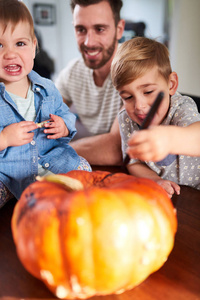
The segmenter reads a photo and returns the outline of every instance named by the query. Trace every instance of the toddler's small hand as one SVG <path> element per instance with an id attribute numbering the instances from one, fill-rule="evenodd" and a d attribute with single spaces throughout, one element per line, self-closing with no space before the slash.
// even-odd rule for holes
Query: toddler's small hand
<path id="1" fill-rule="evenodd" d="M 63 119 L 59 116 L 51 114 L 50 117 L 52 121 L 46 124 L 44 124 L 45 128 L 44 133 L 49 134 L 47 137 L 49 139 L 57 139 L 59 138 L 68 136 L 69 132 L 68 128 L 67 128 Z"/>
<path id="2" fill-rule="evenodd" d="M 15 123 L 11 124 L 5 127 L 1 133 L 1 141 L 4 145 L 4 149 L 11 146 L 18 146 L 30 143 L 32 140 L 34 136 L 34 132 L 31 132 L 37 128 L 37 126 L 34 122 L 30 121 L 21 121 L 23 122 Z"/>

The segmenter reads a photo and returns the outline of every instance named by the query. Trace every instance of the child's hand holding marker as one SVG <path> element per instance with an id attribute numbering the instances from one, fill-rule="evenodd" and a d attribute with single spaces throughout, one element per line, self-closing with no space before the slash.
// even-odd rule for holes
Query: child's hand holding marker
<path id="1" fill-rule="evenodd" d="M 50 139 L 57 139 L 63 137 L 65 137 L 69 135 L 69 131 L 65 123 L 61 117 L 53 114 L 50 114 L 50 119 L 43 121 L 40 123 L 36 123 L 38 129 L 39 128 L 44 128 L 44 133 L 47 134 L 47 138 Z"/>
<path id="2" fill-rule="evenodd" d="M 44 125 L 48 123 L 53 120 L 50 119 L 48 120 L 46 120 L 40 123 L 37 123 L 35 124 L 39 127 L 37 128 L 42 128 L 46 126 Z"/>

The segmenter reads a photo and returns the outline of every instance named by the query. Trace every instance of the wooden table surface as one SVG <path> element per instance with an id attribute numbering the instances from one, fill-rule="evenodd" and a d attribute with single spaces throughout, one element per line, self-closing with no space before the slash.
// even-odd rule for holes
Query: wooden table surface
<path id="1" fill-rule="evenodd" d="M 89 299 L 94 300 L 200 300 L 200 191 L 185 186 L 181 186 L 181 195 L 173 197 L 172 201 L 177 210 L 178 224 L 178 229 L 175 240 L 175 245 L 167 261 L 161 269 L 151 275 L 142 283 L 138 287 L 119 295 L 112 295 L 101 297 L 94 297 Z M 0 299 L 5 300 L 28 299 L 33 300 L 38 299 L 57 299 L 46 287 L 43 283 L 35 278 L 26 271 L 18 259 L 12 237 L 10 225 L 12 214 L 16 202 L 13 198 L 0 211 Z M 106 168 L 107 171 L 116 172 L 123 171 L 119 168 Z M 96 169 L 105 169 L 104 167 L 96 167 Z"/>

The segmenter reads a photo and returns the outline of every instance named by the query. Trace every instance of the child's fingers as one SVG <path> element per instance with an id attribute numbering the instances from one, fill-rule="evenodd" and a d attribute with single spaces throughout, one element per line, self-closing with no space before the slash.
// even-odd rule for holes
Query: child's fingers
<path id="1" fill-rule="evenodd" d="M 51 119 L 47 120 L 46 120 L 39 123 L 36 123 L 37 127 L 40 128 L 42 128 L 46 126 L 44 125 L 52 121 Z"/>

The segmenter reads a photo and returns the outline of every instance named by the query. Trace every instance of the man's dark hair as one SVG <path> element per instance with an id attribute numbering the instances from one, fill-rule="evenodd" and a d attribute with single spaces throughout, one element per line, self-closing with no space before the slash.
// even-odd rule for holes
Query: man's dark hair
<path id="1" fill-rule="evenodd" d="M 70 4 L 73 12 L 76 5 L 82 6 L 86 7 L 90 5 L 99 3 L 103 1 L 107 1 L 109 3 L 112 10 L 115 22 L 116 27 L 117 25 L 120 20 L 120 11 L 122 7 L 123 3 L 122 0 L 71 0 Z"/>

